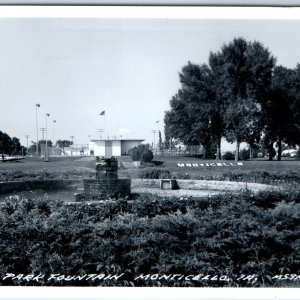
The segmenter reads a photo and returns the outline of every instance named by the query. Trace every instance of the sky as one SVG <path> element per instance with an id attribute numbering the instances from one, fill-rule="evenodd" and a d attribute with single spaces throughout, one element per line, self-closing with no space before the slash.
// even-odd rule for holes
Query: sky
<path id="1" fill-rule="evenodd" d="M 180 87 L 178 73 L 188 61 L 198 64 L 207 63 L 210 51 L 219 51 L 223 44 L 231 41 L 236 37 L 243 37 L 250 41 L 259 40 L 277 59 L 277 64 L 293 68 L 300 60 L 300 20 L 278 20 L 164 19 L 57 18 L 0 18 L 0 130 L 10 135 L 20 138 L 22 144 L 27 146 L 27 140 L 24 136 L 29 135 L 28 142 L 36 141 L 36 103 L 40 104 L 38 111 L 38 129 L 48 127 L 48 139 L 64 139 L 70 140 L 70 136 L 74 136 L 74 144 L 87 144 L 90 138 L 94 139 L 104 135 L 98 131 L 105 128 L 104 136 L 143 139 L 149 143 L 153 142 L 153 130 L 164 130 L 163 120 L 165 111 L 169 109 L 169 101 Z M 105 117 L 99 114 L 105 110 Z M 43 135 L 39 129 L 39 139 Z"/>

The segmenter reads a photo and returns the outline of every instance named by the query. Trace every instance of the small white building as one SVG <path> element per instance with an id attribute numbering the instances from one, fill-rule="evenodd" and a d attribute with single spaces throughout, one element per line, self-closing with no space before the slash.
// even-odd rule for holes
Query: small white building
<path id="1" fill-rule="evenodd" d="M 98 140 L 94 139 L 90 141 L 89 146 L 89 155 L 100 156 L 108 157 L 115 156 L 127 155 L 129 154 L 129 150 L 138 145 L 145 140 L 141 139 L 106 139 Z"/>

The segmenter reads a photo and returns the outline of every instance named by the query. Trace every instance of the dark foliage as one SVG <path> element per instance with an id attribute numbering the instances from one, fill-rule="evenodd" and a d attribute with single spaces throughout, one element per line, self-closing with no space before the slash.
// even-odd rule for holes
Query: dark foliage
<path id="1" fill-rule="evenodd" d="M 0 132 L 0 154 L 20 155 L 22 154 L 22 147 L 18 138 L 14 137 L 12 138 L 7 134 L 1 131 Z"/>
<path id="2" fill-rule="evenodd" d="M 298 273 L 300 259 L 299 254 L 300 246 L 298 242 L 300 227 L 299 193 L 269 193 L 254 195 L 247 193 L 236 195 L 226 195 L 197 199 L 164 199 L 151 196 L 133 201 L 124 200 L 108 201 L 103 204 L 66 206 L 46 198 L 29 199 L 17 197 L 8 198 L 0 210 L 0 249 L 1 253 L 0 273 L 31 274 L 68 274 L 72 275 L 100 273 L 111 274 L 125 272 L 123 279 L 107 281 L 74 281 L 32 282 L 27 284 L 44 285 L 73 285 L 156 286 L 272 286 L 277 284 L 271 279 L 275 274 Z M 220 274 L 228 276 L 233 281 L 196 281 L 142 280 L 134 280 L 139 274 Z M 241 274 L 258 274 L 258 280 L 252 282 L 235 280 Z M 1 284 L 26 284 L 26 282 L 4 280 Z M 273 204 L 267 208 L 266 203 Z"/>
<path id="3" fill-rule="evenodd" d="M 146 179 L 158 179 L 171 178 L 171 175 L 168 169 L 153 167 L 145 167 L 147 168 L 140 169 L 139 172 L 139 178 Z"/>
<path id="4" fill-rule="evenodd" d="M 85 170 L 86 171 L 78 170 L 70 170 L 62 172 L 57 171 L 57 172 L 50 171 L 52 172 L 50 172 L 45 169 L 42 169 L 38 171 L 22 171 L 18 170 L 10 171 L 0 171 L 0 182 L 3 181 L 3 182 L 16 181 L 39 180 L 65 179 L 74 179 L 94 177 L 95 175 L 93 171 Z"/>
<path id="5" fill-rule="evenodd" d="M 247 149 L 242 149 L 239 154 L 239 158 L 242 160 L 248 160 L 250 157 L 250 151 Z"/>
<path id="6" fill-rule="evenodd" d="M 231 152 L 228 151 L 224 153 L 226 154 L 223 155 L 223 159 L 228 160 L 234 160 L 235 159 L 235 155 Z"/>
<path id="7" fill-rule="evenodd" d="M 153 157 L 153 152 L 149 149 L 149 145 L 147 145 L 141 144 L 135 147 L 130 150 L 130 157 L 131 157 L 133 161 L 137 161 L 148 162 L 152 160 L 154 156 Z"/>

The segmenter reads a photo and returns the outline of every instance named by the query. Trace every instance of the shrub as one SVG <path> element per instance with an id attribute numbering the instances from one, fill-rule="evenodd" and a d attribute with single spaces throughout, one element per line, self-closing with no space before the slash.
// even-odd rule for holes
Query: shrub
<path id="1" fill-rule="evenodd" d="M 141 157 L 141 161 L 144 162 L 148 162 L 152 160 L 154 156 L 153 157 L 153 153 L 152 151 L 148 149 L 149 150 L 145 150 L 142 154 Z"/>
<path id="2" fill-rule="evenodd" d="M 149 145 L 139 144 L 141 145 L 139 145 L 135 147 L 130 150 L 130 157 L 131 157 L 133 161 L 139 161 L 148 162 L 152 160 L 153 158 L 153 154 L 151 150 L 149 149 Z"/>
<path id="3" fill-rule="evenodd" d="M 162 179 L 171 178 L 171 174 L 170 174 L 169 170 L 161 168 L 150 167 L 148 168 L 144 168 L 139 171 L 139 178 L 142 178 L 147 179 L 145 178 L 152 179 Z"/>
<path id="4" fill-rule="evenodd" d="M 226 154 L 223 155 L 223 159 L 228 160 L 234 160 L 235 158 L 235 156 L 232 152 L 228 151 L 224 153 Z"/>
<path id="5" fill-rule="evenodd" d="M 284 282 L 271 280 L 273 276 L 281 274 L 297 274 L 299 267 L 299 242 L 300 218 L 299 195 L 292 193 L 289 197 L 283 192 L 268 192 L 260 195 L 248 193 L 227 194 L 197 199 L 165 199 L 153 195 L 133 201 L 119 200 L 89 205 L 84 204 L 63 206 L 59 202 L 43 199 L 9 198 L 0 208 L 0 246 L 1 252 L 0 273 L 29 274 L 45 274 L 45 280 L 28 282 L 15 280 L 1 280 L 1 285 L 57 285 L 86 286 L 90 285 L 135 286 L 236 286 L 245 287 L 256 286 L 273 287 Z M 169 280 L 165 279 L 153 280 L 134 280 L 136 276 L 142 274 L 186 274 L 227 275 L 233 281 L 207 280 Z M 118 280 L 47 281 L 47 275 L 52 274 L 82 275 L 87 274 L 122 274 L 126 274 Z M 256 281 L 236 280 L 241 274 L 248 275 L 256 274 L 258 277 Z M 277 202 L 275 208 L 262 206 L 262 197 L 264 202 Z M 291 284 L 286 279 L 285 284 Z"/>
<path id="6" fill-rule="evenodd" d="M 246 149 L 242 149 L 239 154 L 240 159 L 243 160 L 248 160 L 250 157 L 250 151 Z"/>

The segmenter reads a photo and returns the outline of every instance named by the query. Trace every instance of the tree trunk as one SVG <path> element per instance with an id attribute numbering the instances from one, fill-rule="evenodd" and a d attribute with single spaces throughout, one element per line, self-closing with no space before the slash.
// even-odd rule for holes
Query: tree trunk
<path id="1" fill-rule="evenodd" d="M 236 144 L 236 148 L 235 159 L 236 163 L 239 159 L 239 154 L 240 142 L 237 141 Z"/>
<path id="2" fill-rule="evenodd" d="M 249 147 L 249 157 L 250 155 L 249 160 L 252 160 L 253 158 L 253 150 L 250 144 Z"/>
<path id="3" fill-rule="evenodd" d="M 269 147 L 269 159 L 267 160 L 272 161 L 273 159 L 273 143 L 271 143 Z"/>
<path id="4" fill-rule="evenodd" d="M 216 159 L 219 160 L 221 159 L 221 140 L 222 139 L 218 138 L 217 145 L 217 152 Z"/>
<path id="5" fill-rule="evenodd" d="M 203 159 L 206 159 L 207 156 L 207 152 L 206 147 L 203 146 Z"/>
<path id="6" fill-rule="evenodd" d="M 263 158 L 266 157 L 266 150 L 265 146 L 263 146 L 262 151 L 262 156 Z"/>
<path id="7" fill-rule="evenodd" d="M 282 142 L 280 137 L 277 143 L 278 147 L 278 151 L 277 160 L 280 161 L 281 161 L 281 157 L 282 147 Z"/>

